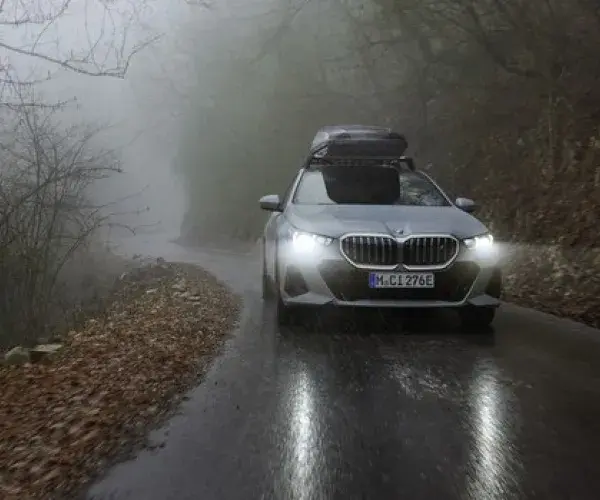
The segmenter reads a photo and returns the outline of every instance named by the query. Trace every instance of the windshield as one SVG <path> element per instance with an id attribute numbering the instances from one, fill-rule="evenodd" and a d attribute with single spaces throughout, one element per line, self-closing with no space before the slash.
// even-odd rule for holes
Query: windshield
<path id="1" fill-rule="evenodd" d="M 327 166 L 317 170 L 306 171 L 299 183 L 293 202 L 297 204 L 310 205 L 351 204 L 384 205 L 434 206 L 446 206 L 451 205 L 443 194 L 422 174 L 411 172 L 401 171 L 391 167 L 373 167 Z"/>

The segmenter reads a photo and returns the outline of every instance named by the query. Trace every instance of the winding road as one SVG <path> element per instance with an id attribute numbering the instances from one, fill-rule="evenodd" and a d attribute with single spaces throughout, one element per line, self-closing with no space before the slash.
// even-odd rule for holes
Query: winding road
<path id="1" fill-rule="evenodd" d="M 244 297 L 245 305 L 240 327 L 201 385 L 192 391 L 174 418 L 151 436 L 159 448 L 140 452 L 134 460 L 118 465 L 88 491 L 89 500 L 139 500 L 372 499 L 376 500 L 513 499 L 599 499 L 600 491 L 600 331 L 512 305 L 504 305 L 495 322 L 494 335 L 467 335 L 457 332 L 450 317 L 433 317 L 406 331 L 388 318 L 362 316 L 311 326 L 307 324 L 280 333 L 274 323 L 274 313 L 260 298 L 260 261 L 256 252 L 188 251 L 167 242 L 163 236 L 145 236 L 131 240 L 126 251 L 153 255 L 202 265 Z"/>

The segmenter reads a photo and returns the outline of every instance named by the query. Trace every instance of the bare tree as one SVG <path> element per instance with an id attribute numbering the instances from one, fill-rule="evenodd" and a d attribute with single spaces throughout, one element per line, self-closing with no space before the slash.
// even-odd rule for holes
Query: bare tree
<path id="1" fill-rule="evenodd" d="M 111 221 L 110 207 L 91 203 L 88 190 L 93 183 L 121 170 L 118 156 L 115 151 L 97 149 L 93 143 L 99 129 L 82 126 L 63 127 L 59 125 L 60 106 L 44 107 L 22 105 L 4 109 L 1 114 L 3 126 L 0 135 L 0 334 L 23 337 L 38 337 L 49 327 L 52 314 L 58 304 L 54 294 L 61 271 L 72 255 L 87 244 L 96 230 Z M 23 105 L 31 99 L 15 86 L 14 93 L 20 96 Z"/>
<path id="2" fill-rule="evenodd" d="M 564 2 L 544 0 L 506 2 L 499 0 L 416 1 L 412 0 L 376 0 L 384 9 L 386 19 L 394 21 L 412 42 L 413 64 L 426 78 L 421 81 L 427 88 L 427 119 L 430 137 L 429 150 L 444 167 L 440 174 L 449 174 L 462 188 L 487 199 L 490 218 L 502 236 L 546 241 L 564 237 L 563 223 L 574 216 L 578 220 L 577 229 L 570 231 L 573 241 L 581 240 L 589 229 L 589 204 L 583 200 L 599 199 L 592 159 L 598 120 L 600 65 L 595 54 L 598 43 L 598 10 L 596 2 Z M 563 202 L 565 185 L 570 185 L 569 211 Z M 401 56 L 406 57 L 408 47 L 404 45 Z"/>
<path id="3" fill-rule="evenodd" d="M 15 69 L 11 59 L 17 57 L 33 59 L 46 64 L 47 68 L 57 67 L 89 76 L 105 76 L 123 78 L 128 70 L 133 56 L 158 38 L 156 34 L 149 34 L 144 37 L 139 33 L 133 33 L 135 27 L 140 28 L 144 13 L 151 5 L 150 0 L 139 0 L 135 2 L 75 0 L 48 0 L 44 2 L 3 0 L 0 5 L 0 21 L 4 34 L 0 46 L 4 53 L 1 70 Z M 62 32 L 60 37 L 56 34 L 59 28 Z M 70 39 L 71 44 L 64 42 Z"/>
<path id="4" fill-rule="evenodd" d="M 23 340 L 38 338 L 54 325 L 64 305 L 58 291 L 65 267 L 75 255 L 83 255 L 100 228 L 119 225 L 118 213 L 115 207 L 119 200 L 106 204 L 95 203 L 90 195 L 95 183 L 121 171 L 119 151 L 100 148 L 97 140 L 104 127 L 93 127 L 80 123 L 64 126 L 61 115 L 71 102 L 51 102 L 42 97 L 40 86 L 60 70 L 92 77 L 124 78 L 135 55 L 158 39 L 158 35 L 144 24 L 144 19 L 156 2 L 152 0 L 99 0 L 51 0 L 43 2 L 1 0 L 0 5 L 0 25 L 3 29 L 0 52 L 0 342 L 9 338 Z"/>

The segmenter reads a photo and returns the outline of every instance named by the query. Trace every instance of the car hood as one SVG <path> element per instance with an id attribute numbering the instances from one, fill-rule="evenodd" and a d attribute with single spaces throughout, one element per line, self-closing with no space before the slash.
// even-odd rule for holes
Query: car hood
<path id="1" fill-rule="evenodd" d="M 420 233 L 434 233 L 451 234 L 458 238 L 466 238 L 487 232 L 487 228 L 479 220 L 467 213 L 453 206 L 437 207 L 416 206 L 342 205 L 301 205 L 291 204 L 286 211 L 286 215 L 291 225 L 299 230 L 332 237 L 338 237 L 348 232 L 383 233 L 391 234 L 396 231 L 401 230 L 404 235 Z"/>

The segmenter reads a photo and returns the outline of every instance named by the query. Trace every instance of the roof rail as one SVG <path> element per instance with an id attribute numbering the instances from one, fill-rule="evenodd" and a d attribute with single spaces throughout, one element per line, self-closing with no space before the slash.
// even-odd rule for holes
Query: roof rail
<path id="1" fill-rule="evenodd" d="M 335 166 L 346 166 L 350 167 L 357 166 L 375 166 L 373 167 L 382 166 L 399 168 L 405 167 L 412 171 L 416 170 L 414 159 L 406 156 L 397 157 L 367 156 L 356 157 L 348 156 L 329 156 L 325 157 L 311 157 L 304 165 L 305 170 L 312 167 L 316 167 L 328 165 Z"/>

